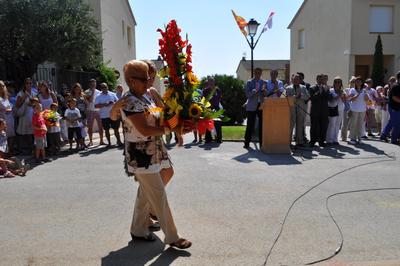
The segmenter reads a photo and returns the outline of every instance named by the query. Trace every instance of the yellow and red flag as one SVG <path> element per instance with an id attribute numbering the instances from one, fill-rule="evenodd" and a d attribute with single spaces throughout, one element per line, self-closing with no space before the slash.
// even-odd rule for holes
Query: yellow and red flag
<path id="1" fill-rule="evenodd" d="M 237 16 L 235 12 L 232 10 L 231 10 L 235 20 L 236 20 L 238 26 L 243 35 L 246 37 L 248 33 L 247 32 L 245 28 L 248 24 L 244 18 L 240 16 Z"/>

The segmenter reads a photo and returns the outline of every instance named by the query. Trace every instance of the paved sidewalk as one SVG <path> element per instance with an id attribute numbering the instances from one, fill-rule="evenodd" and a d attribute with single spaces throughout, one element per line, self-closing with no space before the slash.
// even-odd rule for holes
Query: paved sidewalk
<path id="1" fill-rule="evenodd" d="M 400 170 L 399 159 L 391 160 L 386 154 L 399 156 L 399 147 L 375 141 L 368 141 L 357 147 L 345 145 L 335 149 L 316 149 L 312 151 L 298 151 L 292 156 L 276 155 L 272 156 L 264 155 L 255 149 L 245 150 L 242 143 L 203 144 L 199 145 L 191 144 L 192 134 L 188 134 L 185 147 L 173 147 L 170 151 L 176 173 L 167 189 L 170 203 L 179 233 L 193 241 L 193 247 L 186 251 L 179 251 L 163 246 L 163 232 L 156 232 L 161 241 L 150 243 L 130 243 L 129 230 L 137 184 L 123 174 L 122 150 L 115 149 L 93 148 L 34 168 L 27 177 L 0 180 L 0 265 L 100 265 L 104 266 L 151 265 L 263 265 L 266 255 L 279 231 L 283 217 L 293 201 L 308 189 L 329 176 L 348 169 L 310 192 L 295 205 L 287 220 L 283 233 L 271 255 L 267 265 L 299 265 L 328 256 L 337 248 L 340 239 L 339 234 L 331 220 L 325 207 L 325 200 L 331 194 L 349 190 L 384 187 L 400 187 L 400 180 L 397 174 Z M 400 191 L 385 191 L 350 194 L 333 198 L 329 205 L 344 234 L 344 244 L 342 252 L 324 265 L 400 265 L 400 238 L 397 231 L 400 218 Z"/>

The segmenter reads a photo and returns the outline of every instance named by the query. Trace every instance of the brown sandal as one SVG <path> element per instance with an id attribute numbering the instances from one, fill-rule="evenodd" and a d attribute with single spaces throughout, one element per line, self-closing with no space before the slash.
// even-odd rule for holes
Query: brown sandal
<path id="1" fill-rule="evenodd" d="M 175 242 L 170 244 L 170 246 L 175 247 L 179 249 L 186 249 L 191 247 L 192 243 L 190 241 L 183 238 L 180 238 L 179 240 Z"/>

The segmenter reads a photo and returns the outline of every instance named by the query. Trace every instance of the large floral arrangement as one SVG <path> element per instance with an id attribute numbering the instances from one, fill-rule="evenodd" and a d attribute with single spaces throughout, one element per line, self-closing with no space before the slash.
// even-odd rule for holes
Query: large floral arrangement
<path id="1" fill-rule="evenodd" d="M 42 112 L 42 115 L 45 121 L 46 126 L 51 127 L 55 126 L 59 126 L 59 120 L 56 112 L 51 110 L 50 110 L 47 109 Z"/>
<path id="2" fill-rule="evenodd" d="M 193 119 L 198 120 L 211 120 L 219 116 L 221 113 L 217 113 L 210 109 L 209 97 L 206 99 L 199 94 L 196 90 L 200 82 L 192 70 L 192 46 L 188 41 L 187 34 L 184 41 L 180 35 L 181 30 L 177 25 L 176 20 L 171 20 L 165 28 L 165 30 L 158 29 L 162 37 L 159 41 L 160 48 L 159 52 L 164 64 L 163 68 L 160 72 L 160 76 L 165 80 L 166 90 L 163 99 L 165 106 L 163 116 L 167 124 L 172 128 L 176 127 L 179 123 L 179 120 Z"/>

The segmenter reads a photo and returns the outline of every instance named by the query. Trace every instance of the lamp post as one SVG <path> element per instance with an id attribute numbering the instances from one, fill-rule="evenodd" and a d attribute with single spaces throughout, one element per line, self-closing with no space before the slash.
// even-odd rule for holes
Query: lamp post
<path id="1" fill-rule="evenodd" d="M 258 39 L 256 43 L 254 43 L 254 38 L 257 32 L 258 26 L 260 25 L 256 20 L 252 18 L 248 23 L 247 27 L 249 36 L 250 36 L 250 43 L 246 37 L 246 39 L 250 47 L 251 51 L 251 78 L 255 77 L 254 76 L 254 68 L 253 55 L 253 51 L 256 46 L 258 41 Z"/>

